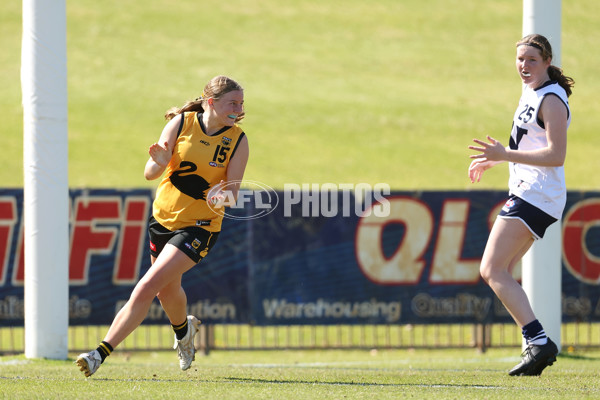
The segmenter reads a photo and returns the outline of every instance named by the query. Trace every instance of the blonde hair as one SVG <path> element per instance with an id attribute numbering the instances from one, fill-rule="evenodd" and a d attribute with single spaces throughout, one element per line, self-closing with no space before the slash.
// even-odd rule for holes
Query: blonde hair
<path id="1" fill-rule="evenodd" d="M 544 61 L 552 58 L 552 48 L 547 38 L 539 34 L 532 34 L 524 37 L 516 43 L 516 46 L 526 45 L 531 46 L 539 50 Z M 565 76 L 561 68 L 553 65 L 548 66 L 548 74 L 551 80 L 555 80 L 565 91 L 568 98 L 572 93 L 572 89 L 574 86 L 574 81 L 571 77 Z"/>
<path id="2" fill-rule="evenodd" d="M 233 91 L 243 91 L 243 87 L 233 79 L 222 75 L 220 75 L 211 79 L 206 85 L 200 97 L 199 97 L 194 100 L 188 101 L 181 107 L 173 107 L 166 111 L 165 116 L 165 120 L 170 120 L 178 115 L 188 111 L 204 112 L 207 103 L 209 98 L 217 100 L 227 93 Z M 244 119 L 245 113 L 243 112 L 238 115 L 235 121 L 237 123 Z"/>

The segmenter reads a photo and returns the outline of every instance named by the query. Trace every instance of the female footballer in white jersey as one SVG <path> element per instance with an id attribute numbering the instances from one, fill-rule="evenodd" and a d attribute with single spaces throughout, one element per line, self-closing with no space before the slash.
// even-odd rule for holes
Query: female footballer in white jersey
<path id="1" fill-rule="evenodd" d="M 510 175 L 509 182 L 509 197 L 493 226 L 481 262 L 480 273 L 521 328 L 528 345 L 519 364 L 510 370 L 509 375 L 540 375 L 545 367 L 554 363 L 558 351 L 557 346 L 547 337 L 540 322 L 536 319 L 524 290 L 512 276 L 512 269 L 532 245 L 533 241 L 542 238 L 547 227 L 561 218 L 566 200 L 566 187 L 563 167 L 566 155 L 567 131 L 572 117 L 568 102 L 574 83 L 573 79 L 564 75 L 561 69 L 552 65 L 552 50 L 549 42 L 543 35 L 533 34 L 525 37 L 516 43 L 516 67 L 523 84 L 523 92 L 513 119 L 513 125 L 508 146 L 504 147 L 500 142 L 489 136 L 486 140 L 473 139 L 476 144 L 468 147 L 479 153 L 470 156 L 472 160 L 468 172 L 471 183 L 479 182 L 484 171 L 502 162 L 508 162 Z"/>
<path id="2" fill-rule="evenodd" d="M 164 117 L 169 121 L 164 128 L 158 142 L 149 147 L 150 157 L 145 166 L 144 175 L 146 179 L 153 180 L 163 176 L 156 192 L 149 224 L 150 248 L 152 266 L 136 285 L 129 300 L 117 314 L 104 339 L 95 350 L 80 355 L 75 362 L 87 377 L 94 374 L 110 353 L 144 320 L 155 297 L 159 300 L 173 327 L 180 368 L 187 371 L 195 357 L 194 339 L 199 321 L 186 313 L 187 298 L 181 284 L 183 274 L 201 261 L 214 245 L 220 231 L 223 214 L 215 212 L 212 208 L 221 208 L 224 202 L 223 182 L 229 182 L 226 186 L 235 200 L 249 155 L 248 141 L 244 133 L 237 123 L 244 118 L 244 100 L 243 89 L 236 81 L 224 76 L 217 76 L 208 82 L 200 98 L 186 103 L 183 107 L 169 109 Z"/>

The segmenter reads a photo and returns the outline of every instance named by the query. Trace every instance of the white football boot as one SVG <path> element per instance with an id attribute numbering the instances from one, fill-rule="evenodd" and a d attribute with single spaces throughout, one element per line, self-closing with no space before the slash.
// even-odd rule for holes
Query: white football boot
<path id="1" fill-rule="evenodd" d="M 97 350 L 94 350 L 88 353 L 83 353 L 78 356 L 76 363 L 79 367 L 81 372 L 82 370 L 87 378 L 88 377 L 95 373 L 98 369 L 102 362 L 101 356 Z"/>
<path id="2" fill-rule="evenodd" d="M 188 330 L 185 337 L 178 341 L 175 335 L 175 343 L 173 348 L 177 350 L 181 370 L 186 370 L 190 368 L 191 364 L 195 359 L 195 353 L 194 338 L 199 329 L 200 321 L 195 317 L 191 315 L 187 316 L 188 324 Z"/>

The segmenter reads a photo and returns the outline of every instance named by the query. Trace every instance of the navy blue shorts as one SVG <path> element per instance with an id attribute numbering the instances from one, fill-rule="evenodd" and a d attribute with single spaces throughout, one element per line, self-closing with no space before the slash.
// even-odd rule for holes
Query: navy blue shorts
<path id="1" fill-rule="evenodd" d="M 511 195 L 503 207 L 499 214 L 499 217 L 506 218 L 513 218 L 521 220 L 533 234 L 536 239 L 542 239 L 547 228 L 553 223 L 558 220 L 522 199 L 514 195 Z"/>
<path id="2" fill-rule="evenodd" d="M 174 231 L 169 230 L 163 226 L 152 216 L 149 220 L 150 252 L 152 256 L 157 257 L 167 243 L 176 247 L 197 263 L 206 256 L 217 240 L 219 232 L 211 232 L 199 227 L 193 226 Z"/>

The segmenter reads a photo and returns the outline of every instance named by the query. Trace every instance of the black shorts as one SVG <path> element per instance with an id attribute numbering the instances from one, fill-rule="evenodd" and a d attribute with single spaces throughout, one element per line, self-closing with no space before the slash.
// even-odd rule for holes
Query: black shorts
<path id="1" fill-rule="evenodd" d="M 534 235 L 535 239 L 542 239 L 547 228 L 552 224 L 558 220 L 522 199 L 514 195 L 511 195 L 503 207 L 499 214 L 499 217 L 520 219 Z"/>
<path id="2" fill-rule="evenodd" d="M 150 252 L 152 256 L 157 257 L 167 243 L 173 245 L 184 253 L 197 263 L 206 256 L 217 240 L 219 232 L 210 232 L 202 228 L 193 226 L 173 231 L 169 230 L 163 226 L 151 215 L 148 227 L 150 239 Z"/>

